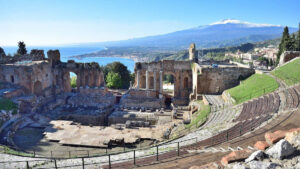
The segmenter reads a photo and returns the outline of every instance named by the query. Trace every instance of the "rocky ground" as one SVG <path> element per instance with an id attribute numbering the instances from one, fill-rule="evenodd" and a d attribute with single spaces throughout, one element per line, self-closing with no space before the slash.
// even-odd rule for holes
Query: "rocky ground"
<path id="1" fill-rule="evenodd" d="M 224 157 L 221 162 L 226 166 L 225 169 L 262 169 L 260 168 L 267 169 L 279 169 L 283 168 L 292 169 L 300 169 L 300 129 L 298 128 L 293 131 L 285 132 L 280 132 L 275 133 L 276 135 L 270 137 L 269 138 L 267 134 L 265 135 L 267 144 L 271 144 L 273 142 L 274 144 L 267 149 L 263 151 L 262 150 L 258 150 L 254 152 L 243 162 L 234 162 L 228 165 L 225 163 L 230 163 L 231 160 L 237 161 L 241 160 L 236 156 L 234 157 L 232 153 Z M 282 133 L 285 133 L 285 138 L 275 143 L 278 139 Z"/>

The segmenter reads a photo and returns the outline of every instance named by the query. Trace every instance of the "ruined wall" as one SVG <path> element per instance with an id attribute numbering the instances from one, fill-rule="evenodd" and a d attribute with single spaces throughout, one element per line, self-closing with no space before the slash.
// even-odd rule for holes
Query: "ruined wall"
<path id="1" fill-rule="evenodd" d="M 85 94 L 75 93 L 74 95 L 70 97 L 66 100 L 66 104 L 69 104 L 73 106 L 71 107 L 76 107 L 80 106 L 85 107 L 96 107 L 100 109 L 108 108 L 113 106 L 115 102 L 115 97 L 111 94 L 91 94 L 93 93 Z"/>
<path id="2" fill-rule="evenodd" d="M 300 51 L 285 51 L 285 52 L 281 54 L 280 59 L 280 60 L 279 64 L 281 65 L 297 57 L 300 57 Z"/>
<path id="3" fill-rule="evenodd" d="M 71 60 L 66 63 L 60 62 L 60 54 L 58 50 L 50 50 L 47 52 L 48 56 L 48 60 L 45 60 L 44 52 L 41 50 L 32 50 L 30 54 L 31 59 L 27 60 L 27 55 L 23 56 L 20 56 L 23 60 L 19 62 L 15 62 L 9 63 L 1 64 L 0 71 L 0 81 L 12 83 L 21 86 L 25 88 L 25 93 L 30 94 L 34 94 L 40 96 L 46 96 L 63 92 L 71 92 L 72 90 L 70 83 L 70 72 L 74 72 L 77 76 L 77 91 L 81 87 L 105 87 L 104 75 L 100 69 L 100 66 L 96 63 L 77 63 Z M 31 61 L 33 60 L 40 60 L 38 61 Z"/>
<path id="4" fill-rule="evenodd" d="M 225 90 L 233 87 L 239 84 L 240 80 L 242 80 L 246 78 L 255 73 L 254 69 L 243 68 L 239 67 L 230 67 L 218 68 L 206 67 L 200 69 L 200 73 L 199 71 L 195 72 L 195 73 L 197 77 L 195 81 L 196 82 L 196 86 L 197 94 L 220 94 Z"/>
<path id="5" fill-rule="evenodd" d="M 39 95 L 43 95 L 43 90 L 50 87 L 53 83 L 53 77 L 51 71 L 51 66 L 45 61 L 32 61 L 25 64 L 9 64 L 1 65 L 0 70 L 0 81 L 10 82 L 11 83 L 22 86 L 25 88 L 25 92 L 34 94 Z"/>
<path id="6" fill-rule="evenodd" d="M 34 49 L 32 50 L 31 50 L 30 54 L 20 55 L 18 55 L 11 57 L 8 56 L 0 57 L 0 64 L 12 64 L 16 62 L 29 61 L 35 61 L 46 60 L 44 52 L 44 50 L 40 50 Z"/>
<path id="7" fill-rule="evenodd" d="M 70 83 L 70 74 L 71 72 L 75 74 L 76 74 L 77 78 L 77 83 L 76 81 L 78 91 L 80 87 L 105 87 L 105 84 L 103 72 L 100 70 L 100 66 L 96 63 L 77 63 L 71 60 L 70 60 L 66 63 L 59 63 L 54 65 L 53 71 L 55 78 L 55 82 L 54 84 L 62 87 L 64 92 L 70 92 L 72 89 Z"/>
<path id="8" fill-rule="evenodd" d="M 142 88 L 142 89 L 158 91 L 161 94 L 163 94 L 163 88 L 162 90 L 163 80 L 163 76 L 169 74 L 173 75 L 174 79 L 174 97 L 181 97 L 188 98 L 189 93 L 192 87 L 192 78 L 191 61 L 184 61 L 166 60 L 161 61 L 146 63 L 142 63 L 138 62 L 135 66 L 135 88 L 138 89 Z"/>

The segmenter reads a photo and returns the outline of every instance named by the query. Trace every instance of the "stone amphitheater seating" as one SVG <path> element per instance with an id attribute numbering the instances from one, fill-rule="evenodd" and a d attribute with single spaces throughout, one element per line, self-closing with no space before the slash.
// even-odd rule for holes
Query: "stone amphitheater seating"
<path id="1" fill-rule="evenodd" d="M 203 149 L 204 147 L 208 147 L 220 144 L 232 139 L 239 137 L 244 134 L 253 130 L 261 125 L 262 123 L 271 119 L 274 113 L 278 113 L 280 110 L 279 108 L 282 106 L 283 110 L 289 109 L 300 108 L 300 84 L 287 88 L 281 91 L 268 94 L 256 99 L 254 99 L 243 104 L 243 107 L 240 114 L 234 121 L 237 122 L 234 126 L 214 136 L 201 141 L 194 144 L 186 146 L 184 150 L 194 150 Z M 208 123 L 212 123 L 213 121 L 217 121 L 220 114 L 216 113 L 215 112 L 207 122 Z M 280 97 L 279 93 L 283 93 L 280 95 L 285 97 Z M 281 103 L 285 103 L 286 104 L 281 106 Z"/>

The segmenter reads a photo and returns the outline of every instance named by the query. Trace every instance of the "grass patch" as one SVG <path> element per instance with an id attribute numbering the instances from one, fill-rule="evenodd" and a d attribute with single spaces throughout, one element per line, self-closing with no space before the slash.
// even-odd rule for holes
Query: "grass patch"
<path id="1" fill-rule="evenodd" d="M 16 104 L 10 100 L 9 99 L 1 98 L 0 99 L 0 110 L 7 110 L 5 111 L 13 110 L 13 113 L 11 114 L 16 114 L 17 112 L 17 104 Z"/>
<path id="2" fill-rule="evenodd" d="M 23 152 L 17 151 L 5 146 L 0 146 L 1 153 L 2 152 L 3 152 L 7 154 L 17 155 L 20 156 L 28 157 L 32 157 L 35 155 L 32 154 Z"/>
<path id="3" fill-rule="evenodd" d="M 300 82 L 300 58 L 298 58 L 293 61 L 282 66 L 272 71 L 271 73 L 275 76 L 284 81 L 287 85 L 291 86 L 292 85 Z"/>
<path id="4" fill-rule="evenodd" d="M 226 91 L 227 92 L 231 95 L 231 97 L 235 99 L 237 105 L 238 104 L 244 102 L 253 98 L 256 98 L 268 93 L 275 91 L 279 86 L 279 85 L 276 81 L 276 80 L 269 76 L 264 74 L 254 74 L 245 80 L 241 82 L 241 84 L 237 86 Z"/>
<path id="5" fill-rule="evenodd" d="M 204 121 L 205 123 L 205 121 L 209 114 L 211 110 L 210 111 L 210 106 L 208 105 L 206 105 L 202 102 L 204 101 L 198 101 L 200 105 L 200 110 L 196 112 L 192 115 L 192 119 L 190 124 L 185 125 L 185 128 L 191 128 L 192 126 L 196 126 L 196 127 L 200 126 Z"/>

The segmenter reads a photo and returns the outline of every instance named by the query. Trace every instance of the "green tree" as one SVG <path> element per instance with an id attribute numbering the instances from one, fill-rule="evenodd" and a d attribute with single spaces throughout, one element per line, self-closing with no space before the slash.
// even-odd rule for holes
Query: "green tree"
<path id="1" fill-rule="evenodd" d="M 289 30 L 287 26 L 284 29 L 281 39 L 281 41 L 279 45 L 279 50 L 277 54 L 277 59 L 276 63 L 278 64 L 280 59 L 281 54 L 285 51 L 290 47 L 290 39 Z"/>
<path id="2" fill-rule="evenodd" d="M 118 73 L 110 72 L 109 72 L 106 77 L 106 79 L 107 87 L 115 89 L 118 89 L 122 87 L 122 81 L 121 77 Z"/>
<path id="3" fill-rule="evenodd" d="M 109 72 L 118 73 L 120 75 L 121 79 L 121 86 L 120 88 L 124 89 L 128 89 L 130 84 L 131 79 L 130 72 L 125 65 L 120 62 L 115 62 L 111 63 L 102 68 L 103 73 L 105 78 L 107 76 Z M 106 83 L 108 83 L 107 80 Z"/>
<path id="4" fill-rule="evenodd" d="M 77 86 L 77 78 L 78 77 L 74 76 L 72 78 L 71 76 L 71 80 L 70 84 L 71 82 L 71 87 L 74 88 L 78 87 Z"/>
<path id="5" fill-rule="evenodd" d="M 297 35 L 296 41 L 296 45 L 294 46 L 296 46 L 296 50 L 299 51 L 300 51 L 300 22 L 299 25 L 299 29 Z"/>
<path id="6" fill-rule="evenodd" d="M 5 57 L 6 55 L 4 50 L 2 50 L 4 49 L 0 47 L 0 57 Z"/>
<path id="7" fill-rule="evenodd" d="M 168 83 L 174 83 L 174 79 L 173 75 L 169 74 L 165 75 L 165 81 Z"/>
<path id="8" fill-rule="evenodd" d="M 17 51 L 17 54 L 22 55 L 27 54 L 27 51 L 25 43 L 23 41 L 19 41 L 18 43 L 18 47 L 19 47 Z"/>

